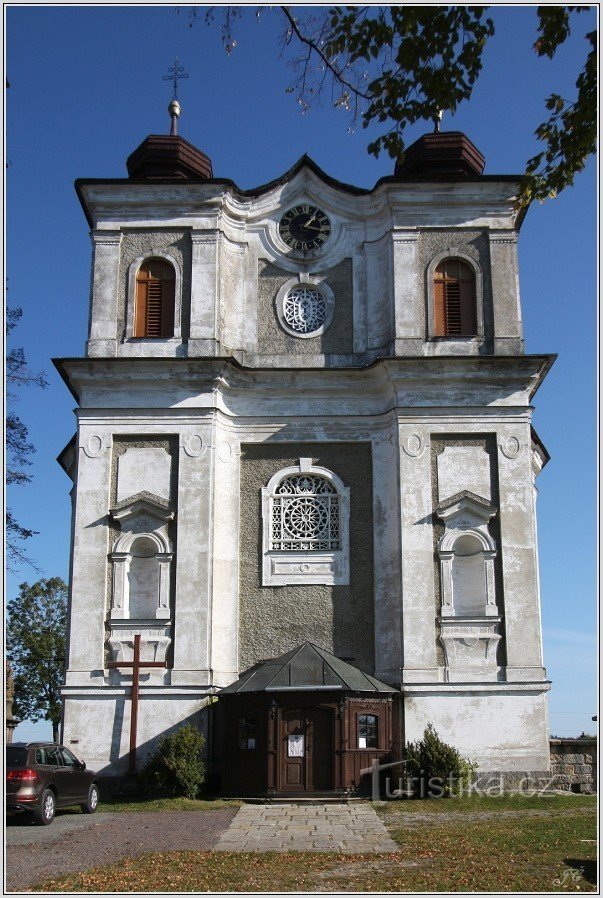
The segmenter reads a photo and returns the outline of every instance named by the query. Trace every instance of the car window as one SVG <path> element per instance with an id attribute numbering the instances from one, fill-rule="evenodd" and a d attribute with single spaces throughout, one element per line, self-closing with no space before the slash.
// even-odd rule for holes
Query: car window
<path id="1" fill-rule="evenodd" d="M 61 750 L 65 766 L 77 766 L 79 763 L 75 757 L 70 751 L 63 747 Z"/>
<path id="2" fill-rule="evenodd" d="M 47 748 L 47 764 L 53 766 L 64 766 L 62 755 L 60 749 L 57 747 Z"/>
<path id="3" fill-rule="evenodd" d="M 7 768 L 17 768 L 26 766 L 27 762 L 27 748 L 15 746 L 7 746 L 6 751 L 6 764 Z"/>
<path id="4" fill-rule="evenodd" d="M 46 749 L 42 748 L 37 748 L 35 754 L 36 763 L 40 765 L 45 765 L 48 763 L 47 758 Z"/>

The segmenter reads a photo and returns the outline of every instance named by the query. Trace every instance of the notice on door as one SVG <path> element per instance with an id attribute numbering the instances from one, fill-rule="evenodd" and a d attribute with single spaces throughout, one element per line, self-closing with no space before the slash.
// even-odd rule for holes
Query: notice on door
<path id="1" fill-rule="evenodd" d="M 303 734 L 288 735 L 288 757 L 304 757 L 305 740 Z"/>

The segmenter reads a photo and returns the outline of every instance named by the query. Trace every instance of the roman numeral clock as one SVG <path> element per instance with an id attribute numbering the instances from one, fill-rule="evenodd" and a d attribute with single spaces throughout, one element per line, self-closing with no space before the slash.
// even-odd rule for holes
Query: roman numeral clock
<path id="1" fill-rule="evenodd" d="M 304 252 L 317 249 L 325 243 L 331 232 L 331 223 L 326 213 L 314 206 L 306 204 L 302 204 L 289 209 L 282 217 L 279 224 L 279 233 L 282 240 L 293 249 Z"/>

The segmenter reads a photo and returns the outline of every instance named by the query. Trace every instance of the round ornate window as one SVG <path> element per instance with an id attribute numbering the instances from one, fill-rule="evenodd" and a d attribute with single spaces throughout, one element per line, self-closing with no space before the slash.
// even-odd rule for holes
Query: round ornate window
<path id="1" fill-rule="evenodd" d="M 334 304 L 333 294 L 326 284 L 322 283 L 318 286 L 308 282 L 291 281 L 281 287 L 276 302 L 276 310 L 281 325 L 285 331 L 294 336 L 304 338 L 317 336 L 323 333 L 329 325 L 333 316 Z"/>
<path id="2" fill-rule="evenodd" d="M 283 306 L 283 316 L 285 321 L 291 329 L 300 334 L 308 334 L 317 330 L 324 324 L 326 317 L 326 302 L 322 294 L 315 288 L 308 286 L 300 286 L 291 289 L 285 298 Z"/>

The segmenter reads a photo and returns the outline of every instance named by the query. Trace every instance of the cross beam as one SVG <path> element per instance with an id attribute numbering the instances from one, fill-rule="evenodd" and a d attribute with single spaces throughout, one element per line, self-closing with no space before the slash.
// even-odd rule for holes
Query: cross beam
<path id="1" fill-rule="evenodd" d="M 130 729 L 130 739 L 128 769 L 129 775 L 134 775 L 136 770 L 137 727 L 139 694 L 139 676 L 141 668 L 166 668 L 167 664 L 163 662 L 145 662 L 140 660 L 140 645 L 141 635 L 137 633 L 134 637 L 134 656 L 132 662 L 120 661 L 110 661 L 107 665 L 109 669 L 132 668 L 132 674 Z"/>

